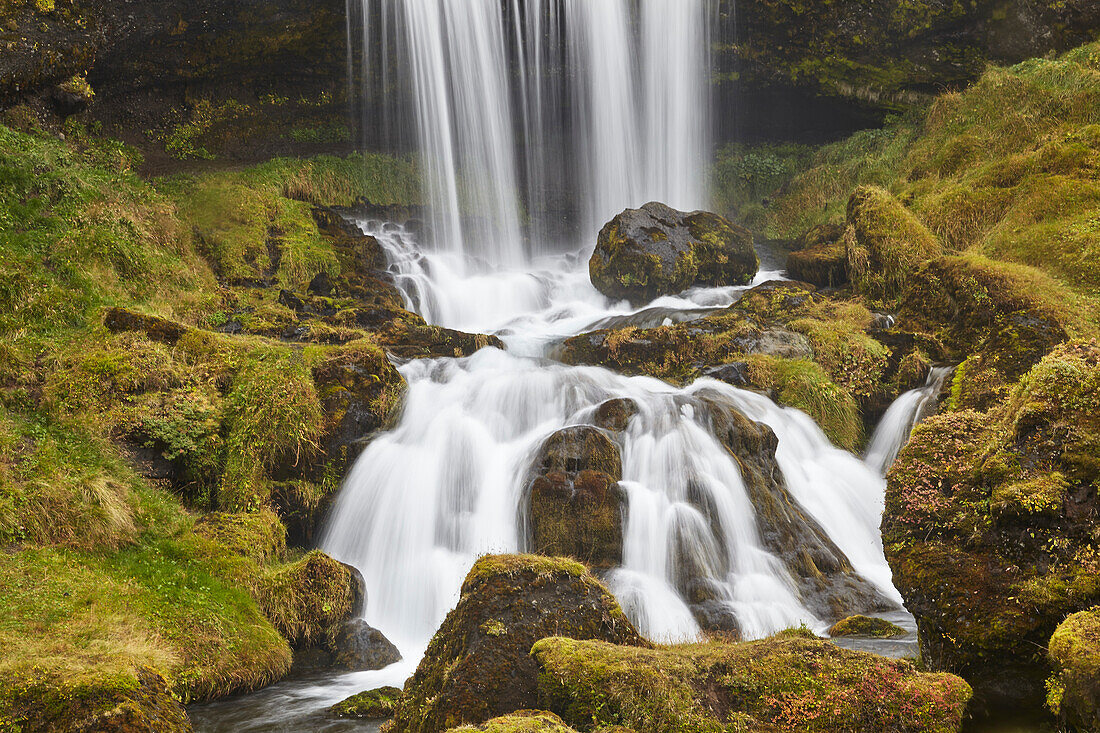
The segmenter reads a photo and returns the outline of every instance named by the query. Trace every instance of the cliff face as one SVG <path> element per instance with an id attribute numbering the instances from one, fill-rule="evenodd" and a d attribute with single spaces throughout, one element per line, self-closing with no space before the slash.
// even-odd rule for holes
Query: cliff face
<path id="1" fill-rule="evenodd" d="M 988 63 L 1009 63 L 1068 49 L 1095 38 L 1100 30 L 1100 5 L 1092 0 L 843 0 L 828 3 L 815 0 L 720 0 L 721 33 L 716 46 L 724 138 L 820 138 L 880 120 L 884 113 L 903 111 L 947 89 L 959 88 L 977 77 Z"/>
<path id="2" fill-rule="evenodd" d="M 346 4 L 337 0 L 195 0 L 0 0 L 0 109 L 31 100 L 43 113 L 71 114 L 85 103 L 57 87 L 85 74 L 95 95 L 90 116 L 104 124 L 104 130 L 136 143 L 156 143 L 174 157 L 264 157 L 273 153 L 347 146 L 360 139 L 346 119 L 347 68 Z M 851 0 L 824 3 L 808 0 L 720 0 L 715 40 L 722 139 L 770 137 L 804 139 L 835 137 L 927 100 L 931 94 L 975 79 L 987 62 L 1012 62 L 1081 44 L 1100 33 L 1100 5 L 1090 0 Z"/>

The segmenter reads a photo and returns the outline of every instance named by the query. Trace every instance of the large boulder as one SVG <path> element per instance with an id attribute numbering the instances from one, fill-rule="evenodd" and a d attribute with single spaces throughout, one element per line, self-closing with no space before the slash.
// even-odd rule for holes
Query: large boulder
<path id="1" fill-rule="evenodd" d="M 1100 607 L 1070 615 L 1056 630 L 1048 645 L 1048 655 L 1055 672 L 1047 684 L 1049 706 L 1068 730 L 1091 731 L 1100 730 Z"/>
<path id="2" fill-rule="evenodd" d="M 365 671 L 382 669 L 401 660 L 402 656 L 397 648 L 383 633 L 359 617 L 346 622 L 337 634 L 335 641 L 335 665 L 353 671 Z"/>
<path id="3" fill-rule="evenodd" d="M 590 426 L 576 426 L 557 431 L 543 442 L 534 459 L 527 483 L 528 489 L 530 540 L 533 550 L 542 554 L 574 557 L 594 567 L 607 568 L 622 564 L 624 495 L 618 483 L 622 477 L 622 466 L 619 448 L 603 430 Z"/>
<path id="4" fill-rule="evenodd" d="M 1000 405 L 983 414 L 967 410 L 933 416 L 918 426 L 889 474 L 883 525 L 884 546 L 897 586 L 918 623 L 923 660 L 932 667 L 961 673 L 974 687 L 978 714 L 1041 706 L 1051 665 L 1043 651 L 1057 626 L 1070 614 L 1100 604 L 1100 571 L 1094 559 L 1100 551 L 1094 529 L 1100 510 L 1095 491 L 1100 472 L 1095 456 L 1100 452 L 1100 344 L 1082 341 L 1057 348 L 1033 368 Z"/>
<path id="5" fill-rule="evenodd" d="M 601 725 L 623 724 L 648 733 L 672 733 L 681 731 L 765 733 L 775 731 L 890 733 L 949 733 L 959 731 L 971 690 L 965 681 L 953 675 L 920 673 L 912 663 L 841 648 L 803 631 L 790 631 L 762 641 L 669 646 L 652 649 L 618 646 L 597 641 L 548 638 L 537 642 L 531 651 L 539 666 L 539 705 L 562 716 L 566 722 L 584 730 L 599 729 Z"/>
<path id="6" fill-rule="evenodd" d="M 619 644 L 645 645 L 608 590 L 579 563 L 571 560 L 536 556 L 485 556 L 477 562 L 466 578 L 458 605 L 451 611 L 432 640 L 414 676 L 409 680 L 391 733 L 438 733 L 463 724 L 478 724 L 507 713 L 537 707 L 537 667 L 529 652 L 535 641 L 553 635 L 603 640 Z"/>
<path id="7" fill-rule="evenodd" d="M 751 233 L 715 214 L 698 211 L 686 214 L 654 201 L 636 210 L 628 209 L 614 218 L 600 232 L 596 249 L 589 263 L 591 279 L 596 288 L 609 297 L 628 300 L 639 305 L 662 295 L 678 293 L 692 286 L 744 285 L 751 281 L 759 266 Z"/>

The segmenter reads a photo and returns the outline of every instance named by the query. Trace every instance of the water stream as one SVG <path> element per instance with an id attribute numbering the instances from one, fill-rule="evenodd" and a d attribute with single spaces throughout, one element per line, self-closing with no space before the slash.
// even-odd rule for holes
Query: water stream
<path id="1" fill-rule="evenodd" d="M 716 403 L 766 425 L 779 437 L 776 458 L 790 496 L 881 599 L 901 605 L 882 551 L 879 529 L 885 483 L 883 477 L 933 388 L 903 396 L 882 421 L 866 460 L 834 447 L 809 416 L 709 378 L 681 388 L 648 377 L 626 377 L 602 368 L 565 366 L 550 357 L 563 338 L 597 328 L 621 325 L 653 326 L 699 317 L 736 301 L 746 288 L 695 289 L 636 308 L 607 300 L 588 282 L 587 263 L 599 226 L 623 209 L 657 199 L 683 209 L 705 208 L 710 151 L 709 36 L 713 6 L 704 0 L 351 0 L 362 29 L 349 28 L 349 44 L 364 38 L 363 84 L 381 86 L 383 126 L 415 131 L 430 216 L 419 229 L 376 219 L 357 223 L 381 242 L 406 304 L 433 324 L 500 336 L 508 350 L 487 348 L 467 358 L 418 359 L 399 366 L 410 387 L 397 426 L 372 440 L 346 478 L 321 541 L 322 549 L 362 570 L 369 593 L 364 617 L 400 647 L 405 661 L 381 671 L 316 677 L 283 683 L 246 698 L 191 708 L 197 731 L 373 730 L 359 723 L 327 721 L 322 709 L 357 691 L 405 681 L 457 596 L 461 581 L 479 554 L 528 549 L 523 504 L 527 473 L 541 441 L 563 427 L 590 423 L 595 408 L 607 399 L 630 398 L 639 408 L 621 437 L 626 496 L 623 564 L 605 579 L 641 632 L 658 642 L 699 639 L 701 626 L 679 590 L 681 557 L 688 556 L 747 639 L 803 623 L 822 633 L 830 622 L 813 611 L 786 562 L 764 540 L 737 461 L 710 430 L 706 411 Z M 767 259 L 753 285 L 783 276 Z M 912 653 L 911 637 L 894 652 Z"/>

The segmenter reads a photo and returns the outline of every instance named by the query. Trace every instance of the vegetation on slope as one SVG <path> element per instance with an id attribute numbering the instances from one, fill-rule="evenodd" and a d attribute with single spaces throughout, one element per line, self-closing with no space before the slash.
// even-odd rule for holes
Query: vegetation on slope
<path id="1" fill-rule="evenodd" d="M 348 569 L 317 552 L 301 557 L 286 549 L 286 527 L 272 509 L 285 483 L 314 496 L 333 485 L 322 443 L 340 417 L 325 410 L 327 366 L 358 353 L 380 387 L 363 398 L 384 418 L 401 380 L 366 333 L 352 346 L 305 344 L 213 332 L 228 299 L 249 298 L 274 310 L 276 297 L 262 282 L 234 285 L 234 274 L 273 270 L 271 283 L 302 289 L 318 271 L 341 272 L 332 240 L 323 236 L 310 210 L 313 203 L 350 204 L 361 192 L 383 203 L 410 203 L 414 185 L 403 166 L 354 159 L 277 160 L 253 169 L 149 183 L 135 175 L 141 156 L 122 145 L 80 134 L 67 140 L 0 127 L 0 388 L 0 639 L 0 726 L 66 728 L 120 714 L 165 731 L 187 724 L 171 695 L 187 700 L 252 689 L 284 676 L 291 663 L 291 645 L 330 644 L 338 625 L 358 601 L 359 586 Z"/>

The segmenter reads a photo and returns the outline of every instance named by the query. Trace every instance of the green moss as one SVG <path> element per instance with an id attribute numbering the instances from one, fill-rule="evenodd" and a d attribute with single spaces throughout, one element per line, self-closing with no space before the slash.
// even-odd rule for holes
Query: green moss
<path id="1" fill-rule="evenodd" d="M 855 288 L 874 302 L 890 303 L 897 300 L 918 266 L 942 252 L 941 246 L 913 214 L 887 192 L 879 188 L 861 187 L 854 192 L 849 202 L 847 219 L 850 230 L 845 235 L 849 272 Z"/>
<path id="2" fill-rule="evenodd" d="M 236 554 L 253 559 L 261 563 L 284 560 L 286 552 L 286 529 L 277 515 L 265 508 L 257 512 L 232 514 L 216 512 L 203 516 L 195 526 L 196 533 L 221 544 Z"/>
<path id="3" fill-rule="evenodd" d="M 298 561 L 268 570 L 259 581 L 256 593 L 259 606 L 281 634 L 297 646 L 333 645 L 341 623 L 358 610 L 359 592 L 351 570 L 319 551 L 312 551 Z"/>
<path id="4" fill-rule="evenodd" d="M 358 693 L 335 705 L 330 710 L 335 716 L 343 718 L 374 719 L 381 719 L 393 716 L 400 702 L 402 689 L 388 686 Z"/>
<path id="5" fill-rule="evenodd" d="M 1048 681 L 1048 706 L 1063 724 L 1081 730 L 1086 730 L 1095 727 L 1100 717 L 1100 633 L 1100 620 L 1097 609 L 1093 608 L 1072 615 L 1059 625 L 1049 641 L 1048 654 L 1054 668 L 1054 674 Z"/>
<path id="6" fill-rule="evenodd" d="M 919 673 L 910 663 L 842 649 L 824 641 L 797 635 L 781 635 L 771 639 L 741 644 L 712 643 L 647 649 L 617 646 L 601 642 L 551 638 L 538 641 L 531 651 L 540 664 L 539 701 L 581 730 L 616 723 L 645 731 L 687 731 L 723 733 L 730 730 L 823 731 L 848 730 L 875 731 L 958 731 L 970 692 L 968 684 L 953 675 Z"/>
<path id="7" fill-rule="evenodd" d="M 907 633 L 904 629 L 884 619 L 861 616 L 852 616 L 839 621 L 830 628 L 828 632 L 831 637 L 845 637 L 854 636 L 858 637 L 889 638 L 903 636 Z"/>
<path id="8" fill-rule="evenodd" d="M 492 719 L 479 726 L 465 726 L 450 729 L 446 733 L 474 733 L 479 731 L 485 733 L 577 733 L 574 729 L 565 725 L 561 718 L 550 712 L 538 710 L 521 710 L 508 715 Z"/>
<path id="9" fill-rule="evenodd" d="M 228 426 L 226 471 L 219 489 L 219 503 L 223 508 L 239 511 L 256 510 L 266 503 L 270 490 L 263 471 L 278 461 L 291 460 L 294 465 L 319 447 L 317 441 L 323 431 L 324 417 L 309 369 L 300 356 L 271 350 L 247 364 L 237 376 L 227 398 Z"/>

